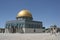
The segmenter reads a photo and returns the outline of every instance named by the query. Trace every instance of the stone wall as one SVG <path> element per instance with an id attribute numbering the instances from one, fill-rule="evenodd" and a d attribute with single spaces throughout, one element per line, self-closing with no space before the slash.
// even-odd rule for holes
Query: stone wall
<path id="1" fill-rule="evenodd" d="M 37 29 L 31 28 L 25 28 L 25 33 L 41 33 L 45 30 L 44 29 L 36 28 Z"/>

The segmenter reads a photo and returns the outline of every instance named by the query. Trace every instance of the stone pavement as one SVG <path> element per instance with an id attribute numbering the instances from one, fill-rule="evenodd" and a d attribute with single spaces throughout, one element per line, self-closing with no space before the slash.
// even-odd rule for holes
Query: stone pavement
<path id="1" fill-rule="evenodd" d="M 47 33 L 27 33 L 23 34 L 19 33 L 0 33 L 0 40 L 60 40 L 60 33 L 56 33 L 56 36 L 55 34 Z"/>

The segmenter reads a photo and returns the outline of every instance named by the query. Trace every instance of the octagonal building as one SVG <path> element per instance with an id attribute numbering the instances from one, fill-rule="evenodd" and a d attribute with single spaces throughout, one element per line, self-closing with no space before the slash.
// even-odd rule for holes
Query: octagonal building
<path id="1" fill-rule="evenodd" d="M 34 21 L 31 13 L 27 10 L 22 10 L 19 12 L 18 13 L 16 17 L 16 20 L 8 21 L 6 23 L 5 29 L 5 33 L 41 33 L 45 30 L 44 29 L 43 25 L 41 21 Z"/>

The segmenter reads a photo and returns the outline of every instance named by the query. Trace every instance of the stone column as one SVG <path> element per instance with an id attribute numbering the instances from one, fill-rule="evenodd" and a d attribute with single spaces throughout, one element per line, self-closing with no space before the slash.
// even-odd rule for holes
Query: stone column
<path id="1" fill-rule="evenodd" d="M 19 33 L 19 24 L 18 24 L 16 29 L 16 33 Z"/>
<path id="2" fill-rule="evenodd" d="M 5 29 L 5 33 L 9 33 L 9 27 L 10 26 L 6 25 L 7 27 Z"/>
<path id="3" fill-rule="evenodd" d="M 23 26 L 22 30 L 23 28 L 23 33 L 25 33 L 25 25 L 21 25 Z"/>
<path id="4" fill-rule="evenodd" d="M 12 33 L 13 29 L 12 30 L 12 25 L 10 23 L 9 32 L 10 33 Z"/>
<path id="5" fill-rule="evenodd" d="M 19 23 L 17 26 L 17 33 L 19 33 Z"/>
<path id="6" fill-rule="evenodd" d="M 9 33 L 8 29 L 6 27 L 5 29 L 5 33 Z"/>

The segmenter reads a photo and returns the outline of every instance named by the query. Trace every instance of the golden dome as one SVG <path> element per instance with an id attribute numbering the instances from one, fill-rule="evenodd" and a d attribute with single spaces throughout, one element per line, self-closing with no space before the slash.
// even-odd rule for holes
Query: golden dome
<path id="1" fill-rule="evenodd" d="M 32 17 L 31 13 L 27 10 L 24 10 L 20 11 L 17 15 L 17 17 Z"/>

